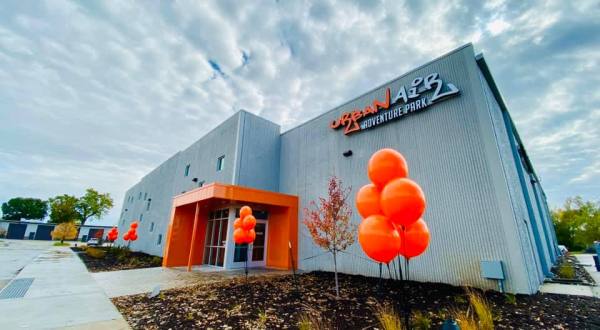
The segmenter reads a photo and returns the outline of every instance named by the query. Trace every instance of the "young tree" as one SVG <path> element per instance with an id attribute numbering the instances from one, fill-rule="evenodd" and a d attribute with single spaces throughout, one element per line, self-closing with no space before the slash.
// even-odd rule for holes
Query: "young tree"
<path id="1" fill-rule="evenodd" d="M 48 207 L 47 202 L 36 198 L 25 198 L 17 197 L 9 200 L 9 201 L 2 204 L 3 219 L 9 220 L 34 219 L 43 219 L 47 215 Z"/>
<path id="2" fill-rule="evenodd" d="M 77 228 L 73 222 L 64 222 L 57 225 L 51 233 L 53 240 L 60 240 L 61 244 L 66 240 L 71 240 L 76 238 L 78 233 Z"/>
<path id="3" fill-rule="evenodd" d="M 105 215 L 113 206 L 113 199 L 111 198 L 109 193 L 101 194 L 97 191 L 91 188 L 86 190 L 85 195 L 78 199 L 75 208 L 78 214 L 78 218 L 82 227 L 88 219 L 93 218 L 98 219 Z"/>
<path id="4" fill-rule="evenodd" d="M 75 207 L 78 201 L 76 197 L 69 195 L 63 195 L 57 196 L 49 200 L 50 206 L 50 223 L 60 223 L 71 222 L 75 221 L 79 219 L 79 215 Z"/>
<path id="5" fill-rule="evenodd" d="M 337 256 L 338 252 L 343 251 L 355 242 L 356 225 L 352 224 L 350 221 L 352 214 L 351 208 L 347 203 L 347 199 L 352 188 L 344 188 L 341 180 L 334 176 L 329 179 L 328 188 L 328 194 L 326 198 L 320 197 L 318 203 L 311 200 L 309 208 L 304 208 L 304 217 L 303 221 L 316 245 L 329 252 L 333 255 L 335 283 L 336 294 L 339 298 L 339 287 L 337 269 Z"/>

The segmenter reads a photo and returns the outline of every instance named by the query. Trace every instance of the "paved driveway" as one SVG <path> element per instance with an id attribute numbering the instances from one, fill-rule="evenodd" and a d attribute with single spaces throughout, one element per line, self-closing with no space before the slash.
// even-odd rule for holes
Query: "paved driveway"
<path id="1" fill-rule="evenodd" d="M 62 329 L 66 328 L 89 329 L 129 329 L 128 325 L 99 285 L 95 281 L 79 258 L 68 247 L 53 247 L 48 241 L 43 249 L 38 241 L 9 241 L 7 246 L 0 247 L 0 262 L 5 259 L 10 260 L 11 268 L 2 272 L 9 275 L 24 264 L 26 265 L 4 289 L 8 289 L 18 280 L 34 279 L 23 297 L 0 299 L 0 329 L 16 329 L 20 328 L 41 329 Z M 19 248 L 33 252 L 14 251 Z"/>
<path id="2" fill-rule="evenodd" d="M 21 269 L 22 269 L 41 253 L 52 246 L 52 242 L 46 241 L 34 241 L 14 240 L 0 239 L 0 290 L 12 279 L 16 276 Z"/>

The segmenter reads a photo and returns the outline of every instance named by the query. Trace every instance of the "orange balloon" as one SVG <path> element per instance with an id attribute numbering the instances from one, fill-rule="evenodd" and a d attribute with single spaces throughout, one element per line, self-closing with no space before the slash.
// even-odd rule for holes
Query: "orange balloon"
<path id="1" fill-rule="evenodd" d="M 247 216 L 250 215 L 252 215 L 252 209 L 248 206 L 243 206 L 240 210 L 240 218 L 243 219 Z"/>
<path id="2" fill-rule="evenodd" d="M 401 225 L 407 227 L 413 224 L 423 215 L 426 205 L 425 197 L 423 192 L 418 184 L 411 180 L 406 178 L 399 178 L 393 180 L 386 185 L 382 191 L 381 196 L 381 207 L 385 215 L 389 217 L 391 222 L 397 225 Z"/>
<path id="3" fill-rule="evenodd" d="M 390 181 L 396 178 L 403 178 L 408 176 L 408 167 L 405 159 L 398 151 L 388 148 L 384 148 L 374 153 L 371 157 L 368 163 L 368 175 L 370 179 L 375 185 L 381 189 Z"/>
<path id="4" fill-rule="evenodd" d="M 247 237 L 247 242 L 248 244 L 253 243 L 256 237 L 256 233 L 254 229 L 250 229 L 248 232 Z"/>
<path id="5" fill-rule="evenodd" d="M 373 184 L 367 184 L 360 188 L 356 196 L 356 204 L 358 211 L 363 218 L 365 218 L 371 215 L 382 214 L 380 206 L 380 193 L 377 187 Z"/>
<path id="6" fill-rule="evenodd" d="M 246 230 L 250 230 L 254 228 L 256 224 L 256 220 L 254 216 L 253 215 L 249 215 L 244 218 L 243 219 L 242 224 L 242 228 Z"/>
<path id="7" fill-rule="evenodd" d="M 235 229 L 242 228 L 242 220 L 240 218 L 236 218 L 233 224 L 233 228 Z"/>
<path id="8" fill-rule="evenodd" d="M 404 229 L 403 233 L 401 233 L 402 239 L 402 246 L 400 252 L 404 257 L 409 258 L 415 257 L 420 255 L 427 249 L 430 239 L 430 234 L 426 223 L 423 219 L 419 219 L 419 220 L 409 227 Z"/>
<path id="9" fill-rule="evenodd" d="M 236 228 L 238 229 L 235 229 L 233 234 L 234 242 L 237 244 L 241 244 L 245 243 L 246 232 L 245 230 L 241 228 Z"/>
<path id="10" fill-rule="evenodd" d="M 401 239 L 398 232 L 388 220 L 385 216 L 379 215 L 372 215 L 363 220 L 360 224 L 358 230 L 358 236 L 359 242 L 363 250 L 370 258 L 383 263 L 388 263 L 397 256 L 401 247 Z"/>

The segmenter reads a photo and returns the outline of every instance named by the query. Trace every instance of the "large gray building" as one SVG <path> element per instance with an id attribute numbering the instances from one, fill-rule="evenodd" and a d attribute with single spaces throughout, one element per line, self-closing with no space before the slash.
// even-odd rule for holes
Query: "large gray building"
<path id="1" fill-rule="evenodd" d="M 165 257 L 165 266 L 187 266 L 239 267 L 243 258 L 232 242 L 232 224 L 240 205 L 249 204 L 257 211 L 257 238 L 250 252 L 251 266 L 290 267 L 288 245 L 299 269 L 306 270 L 332 270 L 331 257 L 315 246 L 301 221 L 302 210 L 311 201 L 326 194 L 327 180 L 334 174 L 352 189 L 352 199 L 359 187 L 369 182 L 365 166 L 372 153 L 386 146 L 400 151 L 408 161 L 411 178 L 420 184 L 426 194 L 428 207 L 424 216 L 431 233 L 431 241 L 427 252 L 411 261 L 411 277 L 416 280 L 498 289 L 493 267 L 498 265 L 505 290 L 516 293 L 535 293 L 558 257 L 556 236 L 550 218 L 545 195 L 483 56 L 475 55 L 472 45 L 468 44 L 399 77 L 288 131 L 282 133 L 279 125 L 245 111 L 238 112 L 186 149 L 172 156 L 127 191 L 119 224 L 120 233 L 125 232 L 132 221 L 139 220 L 138 240 L 131 243 L 132 248 Z M 378 264 L 367 260 L 357 242 L 339 258 L 338 269 L 345 273 L 379 276 Z M 352 220 L 357 224 L 362 220 L 355 211 Z"/>

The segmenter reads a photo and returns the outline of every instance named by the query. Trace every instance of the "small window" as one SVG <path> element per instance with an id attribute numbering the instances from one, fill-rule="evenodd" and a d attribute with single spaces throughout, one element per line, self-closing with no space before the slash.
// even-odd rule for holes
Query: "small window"
<path id="1" fill-rule="evenodd" d="M 217 171 L 219 171 L 223 170 L 224 166 L 224 160 L 225 156 L 223 155 L 224 156 L 220 156 L 217 160 Z"/>
<path id="2" fill-rule="evenodd" d="M 143 214 L 140 214 L 139 221 L 142 222 L 143 220 Z"/>
<path id="3" fill-rule="evenodd" d="M 139 199 L 143 198 L 142 197 L 142 193 L 140 190 L 138 198 Z"/>
<path id="4" fill-rule="evenodd" d="M 147 202 L 146 211 L 149 211 L 150 209 L 151 203 L 151 199 L 148 199 Z"/>
<path id="5" fill-rule="evenodd" d="M 148 196 L 147 192 L 145 193 L 144 194 L 144 200 L 148 199 L 147 198 L 147 194 Z"/>
<path id="6" fill-rule="evenodd" d="M 162 234 L 159 234 L 158 236 L 157 245 L 160 245 L 162 241 Z"/>
<path id="7" fill-rule="evenodd" d="M 154 222 L 152 222 L 150 226 L 150 232 L 153 232 L 154 228 Z"/>
<path id="8" fill-rule="evenodd" d="M 198 184 L 199 187 L 203 187 L 203 186 L 205 183 L 205 181 L 200 181 Z"/>
<path id="9" fill-rule="evenodd" d="M 189 175 L 190 165 L 189 163 L 188 165 L 186 165 L 184 173 L 184 176 L 187 177 Z"/>

